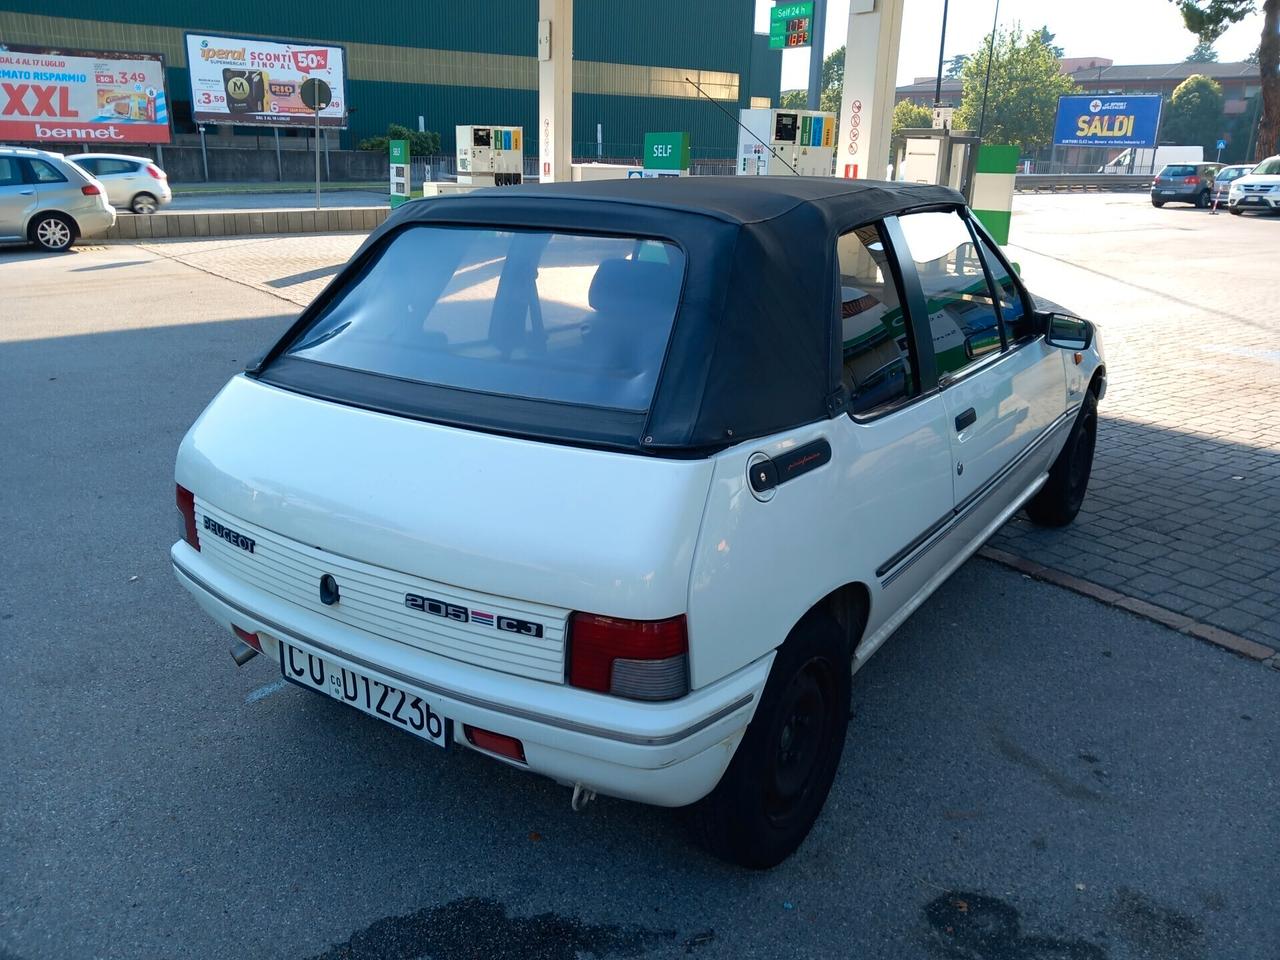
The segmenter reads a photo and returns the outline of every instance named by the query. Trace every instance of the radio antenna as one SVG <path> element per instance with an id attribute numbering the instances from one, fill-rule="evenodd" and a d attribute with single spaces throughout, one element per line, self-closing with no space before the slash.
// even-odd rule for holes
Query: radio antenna
<path id="1" fill-rule="evenodd" d="M 695 87 L 698 92 L 707 99 L 722 112 L 737 124 L 740 128 L 748 133 L 770 152 L 775 157 L 788 167 L 794 175 L 800 176 L 796 169 L 770 145 L 743 124 L 718 102 L 704 91 L 701 86 L 690 78 L 686 77 L 686 81 Z"/>

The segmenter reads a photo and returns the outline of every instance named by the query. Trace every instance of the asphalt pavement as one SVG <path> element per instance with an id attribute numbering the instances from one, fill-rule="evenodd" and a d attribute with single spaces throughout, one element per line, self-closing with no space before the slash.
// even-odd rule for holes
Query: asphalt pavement
<path id="1" fill-rule="evenodd" d="M 567 790 L 464 751 L 442 752 L 342 705 L 284 685 L 262 657 L 237 670 L 228 643 L 173 580 L 166 553 L 177 532 L 171 465 L 181 435 L 220 385 L 285 328 L 297 309 L 290 302 L 137 247 L 115 246 L 54 257 L 25 251 L 0 253 L 0 524 L 8 548 L 0 559 L 0 952 L 5 959 L 184 957 L 312 958 L 853 957 L 983 960 L 1228 960 L 1273 957 L 1280 934 L 1273 884 L 1280 873 L 1280 674 L 1162 627 L 980 560 L 968 564 L 907 622 L 855 680 L 855 714 L 842 767 L 819 825 L 795 857 L 769 873 L 747 873 L 712 860 L 688 843 L 681 815 L 605 798 L 574 815 Z"/>

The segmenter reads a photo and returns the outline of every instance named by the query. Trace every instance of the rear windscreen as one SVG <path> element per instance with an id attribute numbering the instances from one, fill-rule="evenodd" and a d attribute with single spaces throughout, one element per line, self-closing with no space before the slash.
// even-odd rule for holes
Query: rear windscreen
<path id="1" fill-rule="evenodd" d="M 550 232 L 420 225 L 396 232 L 361 272 L 345 286 L 286 351 L 289 356 L 400 379 L 498 395 L 587 405 L 627 411 L 646 411 L 653 396 L 683 285 L 685 258 L 676 245 L 656 240 Z"/>
<path id="2" fill-rule="evenodd" d="M 1168 165 L 1160 172 L 1159 176 L 1164 177 L 1183 177 L 1196 175 L 1197 171 L 1195 165 Z"/>

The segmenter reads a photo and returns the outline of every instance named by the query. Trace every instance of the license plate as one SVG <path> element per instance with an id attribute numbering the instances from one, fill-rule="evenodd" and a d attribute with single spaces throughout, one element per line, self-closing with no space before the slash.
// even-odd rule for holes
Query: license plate
<path id="1" fill-rule="evenodd" d="M 282 675 L 286 680 L 304 688 L 320 692 L 407 731 L 439 747 L 447 748 L 452 735 L 452 722 L 433 710 L 428 702 L 417 696 L 328 661 L 291 645 L 281 639 L 278 644 Z"/>
<path id="2" fill-rule="evenodd" d="M 1169 190 L 1162 190 L 1159 194 L 1166 196 L 1170 196 L 1174 195 L 1177 191 Z"/>

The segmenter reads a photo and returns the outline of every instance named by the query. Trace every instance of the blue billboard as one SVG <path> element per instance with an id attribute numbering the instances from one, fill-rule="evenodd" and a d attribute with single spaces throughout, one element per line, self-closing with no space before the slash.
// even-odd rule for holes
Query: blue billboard
<path id="1" fill-rule="evenodd" d="M 1155 147 L 1161 108 L 1161 97 L 1157 95 L 1106 95 L 1087 95 L 1060 96 L 1058 104 L 1053 143 L 1062 146 L 1137 147 Z"/>

